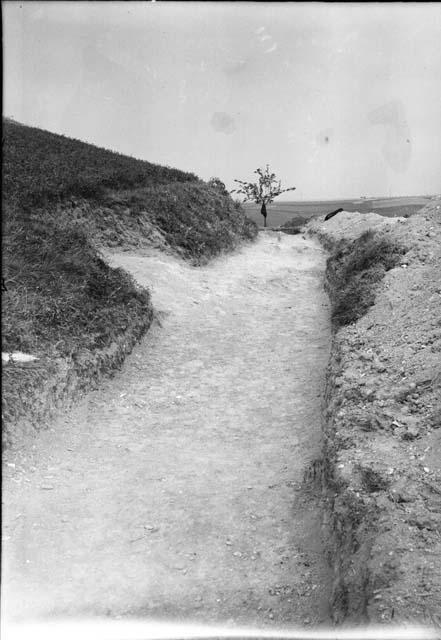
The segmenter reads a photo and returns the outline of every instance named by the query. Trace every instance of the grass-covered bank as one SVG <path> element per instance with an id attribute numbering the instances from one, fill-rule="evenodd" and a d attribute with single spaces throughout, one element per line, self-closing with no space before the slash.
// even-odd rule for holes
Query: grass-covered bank
<path id="1" fill-rule="evenodd" d="M 26 429 L 39 428 L 49 417 L 55 408 L 69 403 L 81 391 L 95 384 L 102 374 L 111 373 L 151 324 L 153 312 L 149 292 L 136 286 L 131 277 L 123 271 L 109 267 L 101 257 L 80 224 L 56 220 L 41 213 L 24 220 L 20 216 L 8 215 L 4 221 L 3 260 L 3 274 L 6 290 L 3 294 L 2 327 L 2 352 L 19 351 L 36 356 L 40 359 L 33 365 L 6 364 L 3 368 L 3 442 L 10 443 Z"/>
<path id="2" fill-rule="evenodd" d="M 345 326 L 354 322 L 361 318 L 374 303 L 376 290 L 386 272 L 399 264 L 400 258 L 405 252 L 405 248 L 376 232 L 370 229 L 362 233 L 360 237 L 352 241 L 344 239 L 339 240 L 331 250 L 331 254 L 327 261 L 326 276 L 327 289 L 332 303 L 332 317 L 335 327 Z"/>
<path id="3" fill-rule="evenodd" d="M 441 581 L 438 570 L 441 547 L 440 495 L 441 491 L 441 421 L 439 352 L 441 348 L 441 304 L 439 278 L 441 263 L 440 199 L 435 199 L 413 218 L 388 225 L 373 214 L 368 219 L 373 232 L 366 233 L 367 220 L 358 214 L 349 214 L 329 224 L 320 219 L 310 225 L 331 253 L 328 263 L 327 285 L 334 313 L 334 335 L 328 371 L 324 423 L 323 475 L 327 503 L 329 555 L 334 571 L 333 609 L 336 622 L 411 623 L 441 626 Z"/>
<path id="4" fill-rule="evenodd" d="M 256 238 L 257 226 L 246 217 L 241 206 L 234 202 L 220 181 L 215 178 L 206 183 L 193 174 L 128 157 L 75 140 L 5 120 L 3 124 L 3 200 L 6 218 L 13 218 L 25 226 L 30 218 L 37 216 L 44 220 L 52 219 L 66 226 L 71 222 L 80 222 L 85 232 L 94 244 L 109 247 L 131 248 L 159 241 L 161 247 L 167 248 L 197 262 L 231 249 L 240 241 Z"/>
<path id="5" fill-rule="evenodd" d="M 63 219 L 69 218 L 80 223 L 96 245 L 120 249 L 134 249 L 149 246 L 155 246 L 163 250 L 176 253 L 195 264 L 203 263 L 222 252 L 231 250 L 241 242 L 254 239 L 257 234 L 257 227 L 244 216 L 242 210 L 221 188 L 201 182 L 191 183 L 174 182 L 167 185 L 159 185 L 119 191 L 107 190 L 99 200 L 87 200 L 83 198 L 72 198 L 69 202 L 57 205 L 56 216 Z"/>
<path id="6" fill-rule="evenodd" d="M 140 289 L 124 271 L 109 267 L 100 256 L 100 247 L 132 248 L 155 245 L 198 264 L 257 235 L 257 228 L 244 215 L 218 181 L 204 182 L 192 174 L 123 156 L 85 143 L 8 121 L 3 121 L 3 282 L 6 288 L 3 295 L 2 352 L 21 351 L 39 357 L 34 365 L 7 364 L 3 368 L 3 394 L 4 440 L 9 443 L 26 425 L 41 428 L 56 405 L 66 405 L 78 392 L 96 384 L 102 374 L 112 373 L 151 324 L 153 312 L 148 291 Z"/>

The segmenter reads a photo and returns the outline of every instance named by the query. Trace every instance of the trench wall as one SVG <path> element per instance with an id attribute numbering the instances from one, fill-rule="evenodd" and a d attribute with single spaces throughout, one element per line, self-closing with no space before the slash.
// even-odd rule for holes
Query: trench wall
<path id="1" fill-rule="evenodd" d="M 318 237 L 331 254 L 341 240 L 353 240 L 370 228 L 387 239 L 401 244 L 405 250 L 396 267 L 387 272 L 376 287 L 373 304 L 358 321 L 335 329 L 328 368 L 323 424 L 324 442 L 322 479 L 326 504 L 325 533 L 334 576 L 332 602 L 334 621 L 338 623 L 415 623 L 441 627 L 441 448 L 441 200 L 438 196 L 417 214 L 407 219 L 386 219 L 374 214 L 342 213 L 326 223 L 319 217 L 307 225 L 306 231 Z M 328 277 L 326 284 L 331 302 L 335 302 L 338 285 Z"/>

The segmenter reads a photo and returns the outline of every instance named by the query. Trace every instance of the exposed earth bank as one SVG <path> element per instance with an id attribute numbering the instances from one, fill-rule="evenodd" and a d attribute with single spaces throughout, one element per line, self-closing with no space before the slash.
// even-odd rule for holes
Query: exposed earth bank
<path id="1" fill-rule="evenodd" d="M 302 479 L 309 462 L 321 454 L 320 408 L 330 339 L 329 306 L 323 287 L 325 253 L 313 239 L 267 233 L 252 244 L 199 268 L 153 249 L 149 255 L 113 254 L 108 259 L 131 272 L 140 284 L 149 286 L 159 320 L 126 360 L 120 372 L 82 400 L 74 410 L 34 437 L 15 443 L 6 453 L 4 485 L 4 551 L 3 584 L 4 615 L 15 621 L 32 617 L 106 615 L 112 618 L 129 616 L 280 626 L 329 624 L 329 573 L 320 536 L 321 508 Z"/>
<path id="2" fill-rule="evenodd" d="M 333 610 L 335 621 L 414 622 L 441 627 L 441 197 L 436 197 L 419 213 L 408 219 L 385 219 L 375 214 L 341 213 L 325 223 L 323 217 L 308 223 L 309 232 L 319 237 L 331 252 L 341 239 L 355 239 L 368 229 L 373 229 L 383 237 L 405 248 L 398 265 L 387 273 L 376 291 L 375 303 L 361 319 L 338 330 L 334 336 L 327 380 L 325 423 L 324 476 L 328 495 L 330 553 L 334 566 Z M 338 292 L 328 286 L 332 302 Z"/>

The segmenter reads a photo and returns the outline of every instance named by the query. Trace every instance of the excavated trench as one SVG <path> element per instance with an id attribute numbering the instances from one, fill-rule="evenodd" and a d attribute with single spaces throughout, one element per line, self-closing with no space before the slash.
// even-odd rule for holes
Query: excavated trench
<path id="1" fill-rule="evenodd" d="M 329 303 L 322 287 L 326 255 L 315 240 L 267 232 L 254 243 L 199 269 L 159 252 L 111 254 L 111 263 L 129 270 L 140 283 L 151 288 L 158 319 L 118 373 L 39 435 L 8 450 L 4 476 L 3 602 L 6 619 L 19 620 L 59 616 L 77 618 L 89 615 L 154 618 L 273 626 L 330 626 L 331 575 L 323 553 L 321 499 L 311 484 L 303 482 L 305 471 L 321 452 L 321 409 L 330 341 Z"/>

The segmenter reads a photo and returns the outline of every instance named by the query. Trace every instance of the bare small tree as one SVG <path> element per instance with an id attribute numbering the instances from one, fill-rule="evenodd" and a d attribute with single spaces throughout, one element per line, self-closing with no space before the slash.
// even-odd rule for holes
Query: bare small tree
<path id="1" fill-rule="evenodd" d="M 234 181 L 240 185 L 239 189 L 232 190 L 231 193 L 237 193 L 245 196 L 244 202 L 251 201 L 261 205 L 261 214 L 264 218 L 264 227 L 267 227 L 267 212 L 266 205 L 273 202 L 274 198 L 285 192 L 297 189 L 293 187 L 281 189 L 281 180 L 278 181 L 274 173 L 270 173 L 269 165 L 267 165 L 265 170 L 258 168 L 254 173 L 258 174 L 259 178 L 257 183 L 248 182 L 235 179 Z"/>

